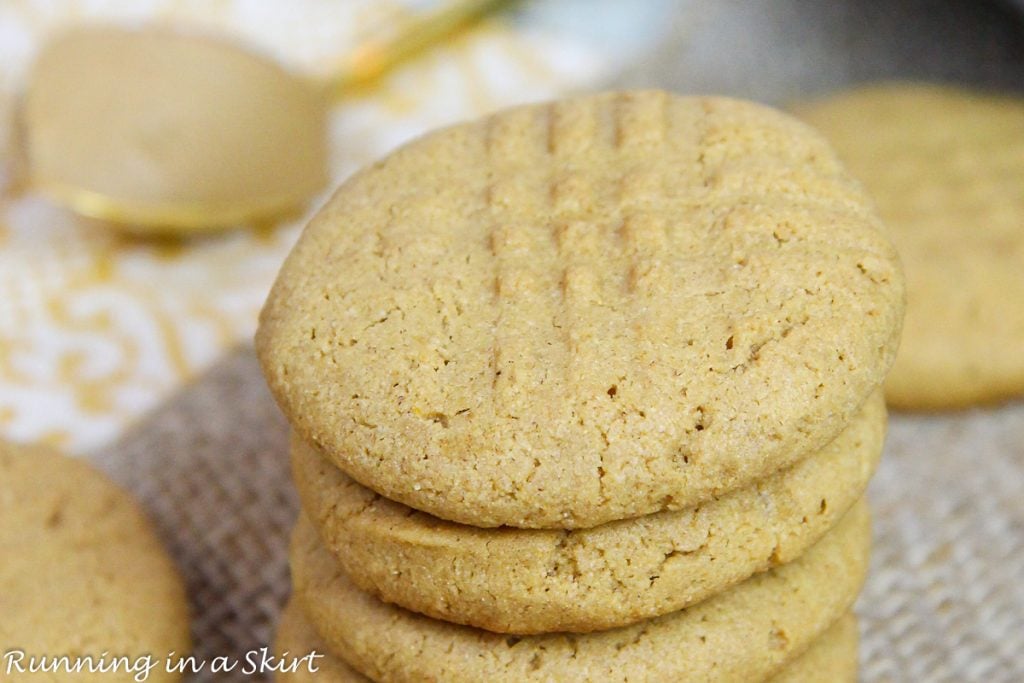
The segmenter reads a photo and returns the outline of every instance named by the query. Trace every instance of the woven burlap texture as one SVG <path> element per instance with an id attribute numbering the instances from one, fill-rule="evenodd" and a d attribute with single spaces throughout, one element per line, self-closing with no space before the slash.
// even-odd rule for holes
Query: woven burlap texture
<path id="1" fill-rule="evenodd" d="M 876 542 L 871 575 L 859 605 L 863 635 L 861 676 L 867 682 L 1024 681 L 1024 403 L 1003 407 L 938 417 L 893 416 L 884 461 L 869 491 L 874 510 Z M 193 601 L 196 656 L 207 661 L 220 654 L 238 657 L 269 642 L 278 611 L 290 588 L 285 546 L 297 510 L 287 466 L 287 426 L 266 390 L 251 350 L 241 348 L 95 458 L 113 477 L 131 489 L 148 508 L 187 579 Z"/>

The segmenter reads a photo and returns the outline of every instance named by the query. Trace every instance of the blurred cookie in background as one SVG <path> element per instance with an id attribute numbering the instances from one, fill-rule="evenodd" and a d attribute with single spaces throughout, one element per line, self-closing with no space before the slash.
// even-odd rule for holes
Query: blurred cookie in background
<path id="1" fill-rule="evenodd" d="M 168 672 L 167 657 L 186 657 L 190 648 L 188 604 L 182 579 L 139 506 L 130 496 L 84 462 L 47 451 L 0 443 L 0 653 L 3 657 L 3 680 L 132 681 L 137 675 L 154 682 L 179 681 L 182 674 Z M 48 673 L 29 673 L 31 668 L 63 656 L 70 658 Z M 85 666 L 84 671 L 68 673 L 67 667 Z"/>
<path id="2" fill-rule="evenodd" d="M 862 181 L 877 204 L 901 256 L 906 271 L 908 304 L 900 352 L 886 385 L 887 401 L 895 408 L 917 410 L 949 409 L 1003 400 L 1024 393 L 1024 237 L 1024 99 L 934 85 L 891 83 L 863 87 L 795 107 L 797 113 L 828 136 L 852 173 Z"/>

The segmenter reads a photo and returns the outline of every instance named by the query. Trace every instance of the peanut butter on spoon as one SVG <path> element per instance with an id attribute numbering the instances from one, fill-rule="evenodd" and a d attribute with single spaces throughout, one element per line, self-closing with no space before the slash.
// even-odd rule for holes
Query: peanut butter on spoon
<path id="1" fill-rule="evenodd" d="M 181 234 L 219 229 L 251 221 L 271 219 L 298 208 L 328 181 L 327 118 L 330 105 L 339 97 L 374 80 L 389 69 L 502 5 L 506 0 L 457 0 L 402 27 L 393 39 L 362 45 L 337 75 L 324 83 L 295 75 L 269 59 L 230 41 L 161 29 L 131 30 L 108 27 L 79 28 L 50 43 L 38 57 L 22 104 L 20 127 L 21 155 L 29 187 L 80 214 L 115 223 L 133 231 Z"/>

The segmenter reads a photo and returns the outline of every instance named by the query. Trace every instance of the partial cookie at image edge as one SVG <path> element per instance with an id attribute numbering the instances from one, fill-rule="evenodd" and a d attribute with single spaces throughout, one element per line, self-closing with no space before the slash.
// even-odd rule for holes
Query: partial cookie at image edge
<path id="1" fill-rule="evenodd" d="M 828 137 L 851 173 L 858 177 L 872 196 L 903 261 L 907 282 L 908 307 L 900 350 L 886 383 L 886 396 L 891 408 L 914 411 L 938 411 L 993 404 L 1024 396 L 1024 354 L 1015 351 L 1024 345 L 1024 235 L 1024 97 L 936 84 L 897 82 L 866 85 L 790 106 L 792 111 Z"/>
<path id="2" fill-rule="evenodd" d="M 0 653 L 16 648 L 28 659 L 42 657 L 92 657 L 100 661 L 126 655 L 132 667 L 151 656 L 153 665 L 147 680 L 166 682 L 181 680 L 180 674 L 168 672 L 164 660 L 168 655 L 187 656 L 191 646 L 188 600 L 182 578 L 137 501 L 84 461 L 63 456 L 47 449 L 0 444 L 0 545 L 5 549 L 0 568 Z M 130 680 L 135 673 L 75 673 L 75 681 Z"/>

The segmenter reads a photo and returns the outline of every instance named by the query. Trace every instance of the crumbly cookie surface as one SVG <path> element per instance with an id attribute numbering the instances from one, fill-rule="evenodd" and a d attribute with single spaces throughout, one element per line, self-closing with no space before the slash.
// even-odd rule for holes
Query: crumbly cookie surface
<path id="1" fill-rule="evenodd" d="M 824 680 L 833 683 L 856 683 L 858 634 L 856 618 L 849 612 L 811 644 L 808 650 L 787 664 L 774 676 L 768 679 L 769 683 L 819 683 Z M 326 656 L 317 659 L 319 665 L 317 673 L 311 673 L 305 668 L 277 674 L 275 680 L 281 683 L 305 683 L 310 680 L 325 683 L 371 683 L 371 680 L 351 668 L 339 657 L 331 653 L 303 613 L 296 599 L 292 599 L 285 607 L 279 624 L 274 645 L 278 654 L 288 652 L 293 656 L 314 652 Z"/>
<path id="2" fill-rule="evenodd" d="M 1016 351 L 1024 346 L 1024 115 L 1024 98 L 999 97 L 945 87 L 896 83 L 867 87 L 796 107 L 797 113 L 828 136 L 852 173 L 861 179 L 875 201 L 900 254 L 906 271 L 908 305 L 901 350 L 885 385 L 891 406 L 909 409 L 942 409 L 1000 400 L 1024 393 L 1024 354 Z"/>
<path id="3" fill-rule="evenodd" d="M 867 567 L 870 527 L 865 503 L 856 504 L 836 528 L 795 561 L 756 576 L 690 608 L 623 628 L 580 635 L 568 634 L 510 636 L 431 619 L 382 602 L 355 587 L 318 540 L 308 523 L 300 524 L 293 542 L 292 567 L 296 595 L 309 620 L 330 650 L 372 679 L 391 681 L 491 681 L 596 680 L 748 681 L 765 679 L 801 653 L 849 609 L 861 587 Z"/>
<path id="4" fill-rule="evenodd" d="M 842 617 L 811 645 L 809 649 L 791 664 L 785 667 L 774 677 L 770 679 L 770 683 L 858 683 L 858 664 L 859 628 L 856 616 L 850 612 Z"/>
<path id="5" fill-rule="evenodd" d="M 864 491 L 881 453 L 885 427 L 885 411 L 881 393 L 877 391 L 854 422 L 823 450 L 762 481 L 691 509 L 663 512 L 582 530 L 482 529 L 441 520 L 385 499 L 356 483 L 301 440 L 292 440 L 293 472 L 306 515 L 325 544 L 358 587 L 384 600 L 431 617 L 507 633 L 584 632 L 613 628 L 679 610 L 719 592 L 757 572 L 794 559 L 832 528 Z"/>
<path id="6" fill-rule="evenodd" d="M 383 495 L 439 517 L 477 526 L 578 528 L 694 504 L 757 480 L 821 448 L 836 436 L 883 378 L 894 352 L 904 305 L 898 260 L 867 202 L 818 133 L 782 113 L 758 105 L 721 98 L 687 98 L 646 91 L 603 94 L 516 109 L 427 135 L 356 175 L 342 187 L 306 229 L 277 279 L 262 315 L 256 345 L 269 385 L 298 432 L 356 480 Z"/>
<path id="7" fill-rule="evenodd" d="M 163 661 L 171 651 L 186 656 L 190 647 L 188 605 L 183 582 L 135 500 L 86 463 L 47 451 L 0 444 L 0 649 L 0 654 L 14 649 L 24 652 L 26 669 L 29 657 L 58 656 L 128 657 L 128 663 L 115 672 L 83 672 L 44 680 L 115 682 L 133 681 L 140 658 L 150 654 L 154 664 L 147 681 L 177 681 L 181 675 L 168 673 Z M 39 681 L 49 674 L 18 673 L 16 669 L 5 681 Z"/>

